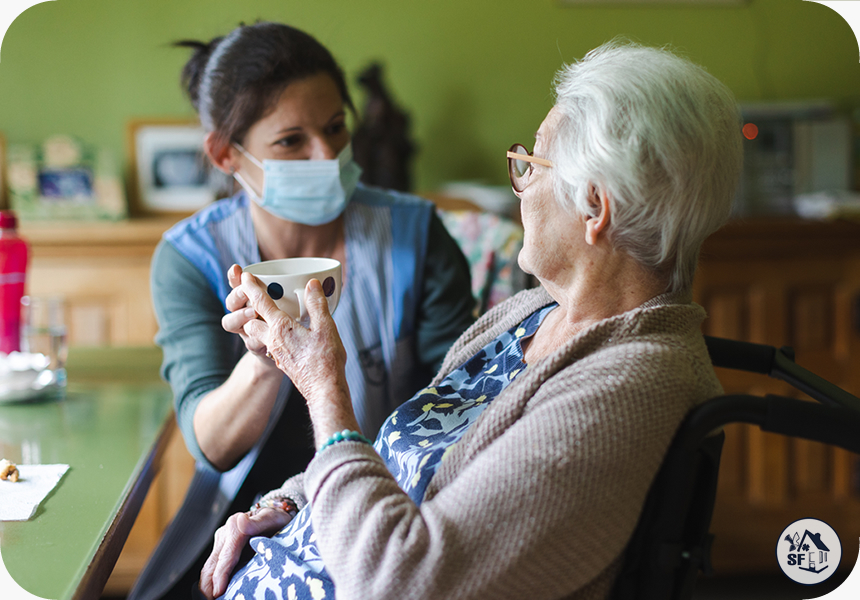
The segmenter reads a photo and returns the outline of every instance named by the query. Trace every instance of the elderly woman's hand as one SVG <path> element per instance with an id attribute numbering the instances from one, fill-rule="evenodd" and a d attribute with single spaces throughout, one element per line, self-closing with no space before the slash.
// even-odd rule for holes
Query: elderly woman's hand
<path id="1" fill-rule="evenodd" d="M 271 365 L 271 361 L 267 356 L 268 351 L 265 343 L 258 339 L 247 335 L 243 326 L 250 321 L 255 320 L 258 316 L 254 308 L 248 305 L 248 299 L 241 287 L 242 268 L 234 264 L 228 271 L 228 281 L 232 289 L 225 301 L 226 308 L 231 311 L 222 318 L 222 326 L 226 331 L 240 335 L 248 351 Z"/>
<path id="2" fill-rule="evenodd" d="M 237 513 L 228 518 L 227 523 L 216 531 L 213 549 L 201 572 L 199 586 L 202 593 L 211 600 L 225 593 L 232 572 L 237 565 L 241 553 L 252 537 L 263 535 L 272 535 L 287 525 L 295 515 L 283 510 L 272 508 L 265 508 L 253 515 L 246 513 Z"/>
<path id="3" fill-rule="evenodd" d="M 319 281 L 315 278 L 309 281 L 305 290 L 305 302 L 310 322 L 307 328 L 279 309 L 268 294 L 264 285 L 253 275 L 244 272 L 241 276 L 241 286 L 234 291 L 241 290 L 249 304 L 260 318 L 245 321 L 243 328 L 246 336 L 265 345 L 276 364 L 289 378 L 307 402 L 318 447 L 333 434 L 344 429 L 359 430 L 354 414 L 345 375 L 346 353 L 328 308 L 328 304 Z"/>

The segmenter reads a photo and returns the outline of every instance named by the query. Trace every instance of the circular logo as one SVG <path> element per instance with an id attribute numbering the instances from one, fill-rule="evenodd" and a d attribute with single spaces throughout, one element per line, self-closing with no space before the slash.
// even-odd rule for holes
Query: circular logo
<path id="1" fill-rule="evenodd" d="M 776 553 L 778 564 L 786 576 L 799 584 L 812 585 L 823 582 L 834 574 L 841 560 L 842 554 L 841 542 L 835 531 L 825 522 L 812 518 L 804 518 L 792 523 L 782 531 L 776 545 Z"/>

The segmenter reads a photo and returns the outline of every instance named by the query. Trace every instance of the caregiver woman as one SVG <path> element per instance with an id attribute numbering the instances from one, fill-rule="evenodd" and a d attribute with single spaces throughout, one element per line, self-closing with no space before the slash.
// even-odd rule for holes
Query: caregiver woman
<path id="1" fill-rule="evenodd" d="M 359 185 L 360 170 L 352 159 L 346 111 L 352 107 L 343 74 L 328 51 L 308 34 L 283 24 L 260 23 L 241 27 L 208 43 L 181 42 L 195 51 L 183 71 L 183 82 L 207 132 L 203 148 L 213 164 L 239 182 L 239 193 L 206 208 L 167 231 L 157 249 L 152 264 L 152 294 L 160 330 L 156 339 L 164 353 L 162 373 L 174 389 L 177 419 L 189 450 L 198 462 L 196 476 L 183 507 L 134 589 L 131 598 L 160 598 L 172 588 L 177 597 L 187 597 L 201 567 L 188 568 L 206 549 L 231 504 L 245 510 L 257 494 L 278 486 L 288 475 L 301 471 L 314 454 L 305 400 L 267 355 L 267 348 L 244 335 L 241 319 L 225 331 L 221 317 L 241 306 L 224 303 L 241 270 L 228 267 L 287 257 L 332 257 L 344 264 L 343 291 L 334 319 L 348 354 L 344 372 L 352 392 L 353 409 L 361 429 L 373 436 L 385 418 L 402 400 L 427 383 L 450 346 L 471 322 L 473 302 L 466 259 L 442 226 L 429 202 L 407 195 Z M 187 584 L 179 578 L 190 571 Z"/>

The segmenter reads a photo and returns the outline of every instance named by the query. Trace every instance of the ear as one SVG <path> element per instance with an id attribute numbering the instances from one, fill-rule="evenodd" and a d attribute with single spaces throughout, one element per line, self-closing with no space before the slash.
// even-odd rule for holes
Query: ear
<path id="1" fill-rule="evenodd" d="M 223 172 L 230 175 L 236 170 L 237 162 L 236 151 L 231 144 L 224 141 L 222 137 L 215 132 L 209 132 L 204 139 L 203 147 L 204 151 L 214 165 Z"/>
<path id="2" fill-rule="evenodd" d="M 595 246 L 601 235 L 605 235 L 607 229 L 611 221 L 611 212 L 608 192 L 602 189 L 592 188 L 591 194 L 589 198 L 589 202 L 595 209 L 599 210 L 598 214 L 592 217 L 588 217 L 586 221 L 586 231 L 585 240 L 587 244 Z"/>

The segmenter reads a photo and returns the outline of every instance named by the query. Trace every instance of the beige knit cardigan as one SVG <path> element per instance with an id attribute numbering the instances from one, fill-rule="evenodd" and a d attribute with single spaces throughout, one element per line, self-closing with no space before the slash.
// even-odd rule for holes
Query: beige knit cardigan
<path id="1" fill-rule="evenodd" d="M 585 329 L 550 356 L 530 366 L 491 403 L 458 444 L 452 446 L 430 483 L 420 508 L 404 494 L 371 446 L 357 442 L 341 442 L 320 453 L 304 472 L 270 495 L 289 495 L 301 505 L 310 501 L 317 546 L 335 585 L 337 600 L 598 599 L 607 598 L 651 482 L 683 416 L 697 403 L 721 393 L 699 328 L 705 311 L 688 301 L 665 295 Z M 450 350 L 433 385 L 501 333 L 553 300 L 542 288 L 522 292 L 489 312 L 471 327 Z"/>

